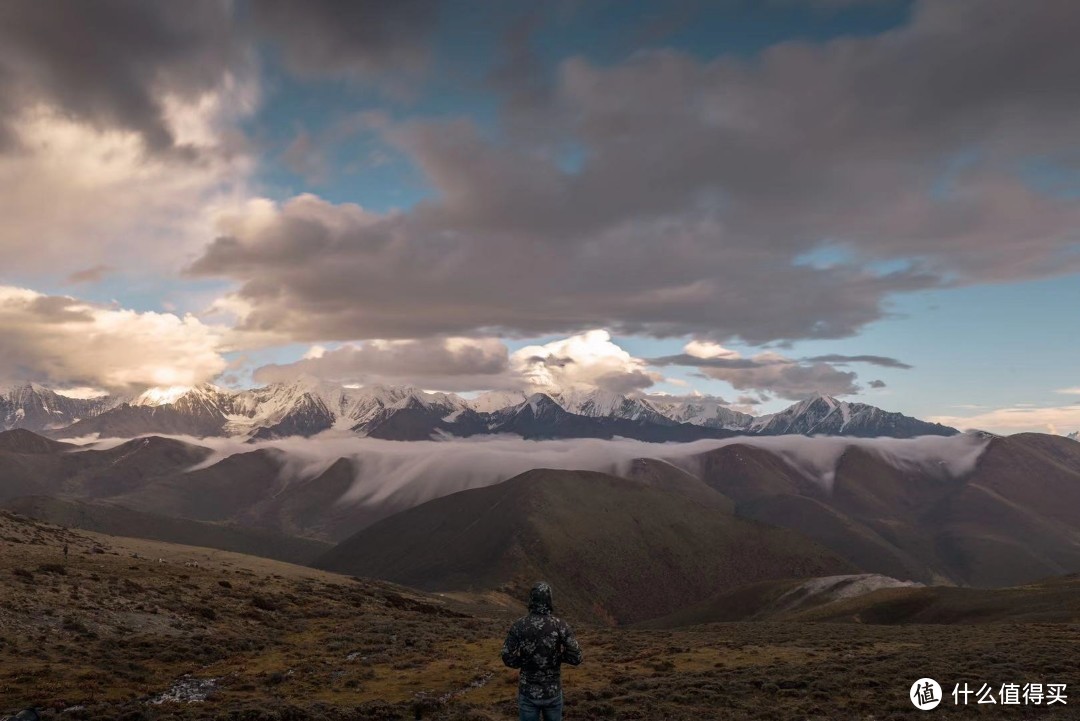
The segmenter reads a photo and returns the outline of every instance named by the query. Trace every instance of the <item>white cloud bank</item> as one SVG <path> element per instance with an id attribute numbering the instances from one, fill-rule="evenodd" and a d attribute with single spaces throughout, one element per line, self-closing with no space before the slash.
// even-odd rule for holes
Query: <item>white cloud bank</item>
<path id="1" fill-rule="evenodd" d="M 194 385 L 214 377 L 225 369 L 227 363 L 220 353 L 223 329 L 205 324 L 193 316 L 131 310 L 97 305 L 66 296 L 49 296 L 27 289 L 0 285 L 0 381 L 36 380 L 60 387 L 75 386 L 85 395 L 92 389 L 131 390 L 152 386 Z"/>
<path id="2" fill-rule="evenodd" d="M 1080 403 L 1062 406 L 1048 406 L 1022 405 L 992 409 L 969 415 L 945 415 L 933 416 L 927 420 L 963 429 L 980 429 L 1002 434 L 1025 432 L 1047 432 L 1055 434 L 1063 434 L 1080 430 Z"/>
<path id="3" fill-rule="evenodd" d="M 847 448 L 858 447 L 876 455 L 896 467 L 956 477 L 973 469 L 988 440 L 973 433 L 948 437 L 928 436 L 911 439 L 782 436 L 778 437 L 742 437 L 686 443 L 661 444 L 622 439 L 584 439 L 537 441 L 506 437 L 407 442 L 336 436 L 331 433 L 311 438 L 287 438 L 251 444 L 238 439 L 180 439 L 213 449 L 214 453 L 196 468 L 207 467 L 232 455 L 269 447 L 281 451 L 286 462 L 283 483 L 318 476 L 340 458 L 352 458 L 357 469 L 354 485 L 341 498 L 338 503 L 405 508 L 458 491 L 492 485 L 534 468 L 589 470 L 625 473 L 636 458 L 658 458 L 695 472 L 694 456 L 717 448 L 738 443 L 764 448 L 779 455 L 786 462 L 830 489 L 839 458 Z M 104 448 L 124 442 L 120 440 L 98 441 L 87 447 Z"/>

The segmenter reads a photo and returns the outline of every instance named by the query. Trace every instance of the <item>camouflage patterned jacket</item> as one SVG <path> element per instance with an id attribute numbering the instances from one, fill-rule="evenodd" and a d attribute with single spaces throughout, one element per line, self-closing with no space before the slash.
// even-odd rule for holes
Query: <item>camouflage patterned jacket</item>
<path id="1" fill-rule="evenodd" d="M 511 626 L 502 650 L 502 660 L 506 666 L 520 669 L 519 692 L 524 697 L 537 700 L 554 698 L 561 695 L 561 664 L 566 663 L 577 666 L 582 660 L 582 653 L 579 645 L 567 623 L 554 615 L 550 587 L 541 581 L 531 590 L 529 604 L 529 615 L 519 619 Z"/>

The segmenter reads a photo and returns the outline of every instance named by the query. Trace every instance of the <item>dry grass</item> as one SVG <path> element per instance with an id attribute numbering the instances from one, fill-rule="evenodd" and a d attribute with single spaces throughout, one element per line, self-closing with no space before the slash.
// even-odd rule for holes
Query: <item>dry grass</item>
<path id="1" fill-rule="evenodd" d="M 207 719 L 239 721 L 426 719 L 489 721 L 514 718 L 515 674 L 499 664 L 498 652 L 507 623 L 518 610 L 498 596 L 429 596 L 384 583 L 357 580 L 248 556 L 68 531 L 0 514 L 0 712 L 37 704 L 53 719 Z M 918 676 L 929 675 L 943 682 L 1060 682 L 1080 689 L 1080 627 L 1067 625 L 917 626 L 893 627 L 834 624 L 759 624 L 743 623 L 664 631 L 583 627 L 578 630 L 587 659 L 581 667 L 565 670 L 567 719 L 879 719 L 923 718 L 907 701 L 907 687 Z M 950 718 L 1070 718 L 1074 708 L 958 710 L 947 704 L 935 712 Z M 207 700 L 193 703 L 148 703 L 184 677 L 218 680 Z"/>

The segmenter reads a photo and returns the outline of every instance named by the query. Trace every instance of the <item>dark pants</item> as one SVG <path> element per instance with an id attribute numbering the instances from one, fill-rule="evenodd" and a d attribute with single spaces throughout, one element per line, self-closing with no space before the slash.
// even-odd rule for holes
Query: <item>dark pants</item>
<path id="1" fill-rule="evenodd" d="M 519 714 L 520 721 L 562 721 L 563 696 L 561 695 L 548 699 L 534 700 L 521 695 L 518 696 Z"/>

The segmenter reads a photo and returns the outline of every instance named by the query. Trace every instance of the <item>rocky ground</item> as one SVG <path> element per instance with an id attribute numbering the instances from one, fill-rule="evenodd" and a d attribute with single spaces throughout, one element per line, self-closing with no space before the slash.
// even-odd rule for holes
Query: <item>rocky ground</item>
<path id="1" fill-rule="evenodd" d="M 508 621 L 522 610 L 503 596 L 425 595 L 390 584 L 360 580 L 238 554 L 67 530 L 0 513 L 0 714 L 35 704 L 47 719 L 214 719 L 243 721 L 417 719 L 490 721 L 514 718 L 515 673 L 502 667 L 497 656 Z M 794 623 L 729 623 L 670 630 L 616 629 L 578 624 L 586 663 L 565 672 L 567 719 L 879 719 L 922 718 L 906 697 L 911 682 L 924 675 L 938 679 L 949 693 L 955 683 L 1065 683 L 1079 695 L 1066 706 L 953 706 L 951 696 L 934 713 L 952 718 L 1080 718 L 1080 626 L 1065 624 L 914 626 Z"/>

